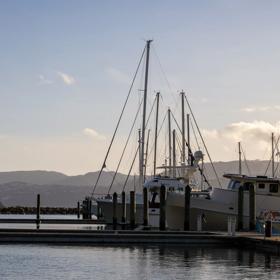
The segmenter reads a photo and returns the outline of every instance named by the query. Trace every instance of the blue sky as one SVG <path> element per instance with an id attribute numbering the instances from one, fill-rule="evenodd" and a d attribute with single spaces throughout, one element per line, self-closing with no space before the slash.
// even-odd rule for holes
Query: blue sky
<path id="1" fill-rule="evenodd" d="M 235 142 L 241 140 L 248 145 L 248 158 L 261 158 L 266 153 L 270 131 L 278 132 L 280 105 L 280 76 L 279 1 L 65 1 L 0 1 L 0 96 L 1 100 L 0 153 L 4 159 L 0 165 L 1 170 L 53 169 L 71 174 L 82 173 L 98 169 L 100 165 L 135 69 L 146 39 L 154 38 L 153 47 L 159 57 L 172 88 L 173 96 L 166 89 L 167 85 L 158 78 L 160 70 L 152 56 L 152 77 L 149 94 L 153 95 L 155 90 L 161 90 L 166 103 L 174 106 L 171 102 L 182 88 L 187 92 L 201 128 L 205 134 L 214 160 L 235 160 Z M 124 125 L 119 143 L 121 144 L 129 125 L 128 120 Z M 91 129 L 97 133 L 87 134 L 84 129 Z M 217 142 L 222 149 L 216 150 Z"/>

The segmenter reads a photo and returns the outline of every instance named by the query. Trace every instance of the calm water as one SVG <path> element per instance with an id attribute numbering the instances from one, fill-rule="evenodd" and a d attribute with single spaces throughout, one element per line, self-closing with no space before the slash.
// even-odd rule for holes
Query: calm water
<path id="1" fill-rule="evenodd" d="M 217 280 L 222 279 L 280 279 L 280 261 L 279 257 L 260 254 L 252 251 L 242 251 L 235 249 L 200 248 L 158 247 L 81 247 L 59 246 L 15 245 L 0 245 L 0 280 L 16 279 L 29 280 L 38 279 L 42 280 L 47 279 L 110 279 L 117 280 L 132 279 L 195 279 L 213 279 Z"/>

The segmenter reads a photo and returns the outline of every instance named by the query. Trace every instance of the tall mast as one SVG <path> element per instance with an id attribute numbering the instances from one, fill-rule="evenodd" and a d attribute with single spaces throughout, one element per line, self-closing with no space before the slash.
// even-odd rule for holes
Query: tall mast
<path id="1" fill-rule="evenodd" d="M 242 163 L 241 154 L 241 142 L 238 142 L 238 146 L 239 160 L 239 175 L 242 175 L 242 170 L 241 161 Z"/>
<path id="2" fill-rule="evenodd" d="M 181 111 L 182 115 L 182 166 L 186 165 L 185 164 L 185 157 L 186 159 L 185 152 L 185 142 L 186 144 L 185 137 L 185 111 L 184 104 L 185 94 L 182 90 L 181 95 L 181 99 L 182 113 Z M 183 175 L 185 171 L 183 167 L 182 171 Z"/>
<path id="3" fill-rule="evenodd" d="M 139 129 L 138 132 L 138 137 L 139 153 L 139 174 L 141 173 L 141 168 L 142 164 L 141 159 L 141 150 L 142 146 L 141 141 L 141 129 Z M 139 176 L 139 189 L 141 189 L 141 177 Z"/>
<path id="4" fill-rule="evenodd" d="M 171 178 L 172 172 L 172 146 L 171 137 L 172 139 L 171 134 L 172 134 L 171 129 L 171 111 L 169 107 L 168 109 L 168 136 L 169 158 L 168 165 L 169 163 L 169 175 Z"/>
<path id="5" fill-rule="evenodd" d="M 144 172 L 144 180 L 145 182 L 146 174 L 147 163 L 148 157 L 148 149 L 149 143 L 150 129 L 148 130 L 147 139 L 146 148 L 145 157 Z"/>
<path id="6" fill-rule="evenodd" d="M 190 142 L 190 116 L 191 115 L 187 114 L 187 136 L 188 152 L 188 165 L 191 165 L 192 164 L 191 157 Z"/>
<path id="7" fill-rule="evenodd" d="M 142 128 L 141 147 L 141 153 L 140 162 L 141 160 L 140 169 L 140 186 L 142 187 L 144 183 L 144 162 L 145 142 L 145 136 L 146 116 L 146 112 L 147 96 L 148 82 L 149 62 L 150 48 L 150 44 L 152 41 L 153 40 L 148 40 L 146 43 L 146 59 L 145 74 L 144 89 L 143 108 L 143 113 Z"/>
<path id="8" fill-rule="evenodd" d="M 174 128 L 173 133 L 173 176 L 175 179 L 176 175 L 176 131 Z"/>
<path id="9" fill-rule="evenodd" d="M 156 171 L 157 155 L 157 142 L 158 126 L 158 120 L 159 104 L 159 100 L 160 92 L 157 92 L 156 97 L 156 116 L 155 131 L 155 135 L 154 152 L 154 166 L 153 173 L 154 171 L 154 176 L 156 175 Z"/>
<path id="10" fill-rule="evenodd" d="M 271 137 L 272 147 L 272 177 L 275 177 L 275 173 L 274 162 L 274 133 L 272 133 L 272 139 Z"/>

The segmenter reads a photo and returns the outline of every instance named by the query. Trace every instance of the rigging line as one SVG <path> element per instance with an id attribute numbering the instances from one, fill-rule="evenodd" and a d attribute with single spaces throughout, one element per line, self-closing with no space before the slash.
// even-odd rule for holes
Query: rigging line
<path id="1" fill-rule="evenodd" d="M 121 120 L 125 109 L 129 98 L 139 69 L 143 58 L 146 50 L 146 45 L 144 48 L 140 59 L 135 72 L 131 85 L 123 107 L 121 113 L 121 114 L 118 120 L 117 125 L 114 132 L 108 149 L 103 163 L 98 175 L 97 179 L 93 188 L 93 190 L 91 194 L 91 198 L 93 197 L 95 190 L 98 184 L 103 170 L 106 166 L 106 161 L 107 159 L 113 143 L 119 126 Z"/>
<path id="2" fill-rule="evenodd" d="M 277 151 L 276 156 L 278 156 L 278 160 L 277 165 L 275 170 L 275 174 L 277 174 L 279 166 L 279 148 L 277 144 L 276 149 Z"/>
<path id="3" fill-rule="evenodd" d="M 167 84 L 171 93 L 172 93 L 172 96 L 175 102 L 176 105 L 176 100 L 174 92 L 173 93 L 171 85 L 168 79 L 167 80 L 167 76 L 161 63 L 158 55 L 157 54 L 155 47 L 152 44 L 152 50 L 154 51 L 155 55 L 155 56 L 160 67 L 160 69 Z"/>
<path id="4" fill-rule="evenodd" d="M 241 144 L 240 145 L 241 151 L 243 154 L 244 159 L 245 163 L 246 166 L 249 174 L 251 177 L 251 173 L 246 157 L 245 152 Z"/>
<path id="5" fill-rule="evenodd" d="M 167 112 L 166 112 L 161 124 L 159 129 L 158 132 L 157 137 L 158 137 L 161 131 L 164 124 L 165 120 L 167 116 Z M 152 147 L 151 148 L 151 152 L 150 150 L 149 156 L 150 156 L 154 147 L 154 142 Z"/>
<path id="6" fill-rule="evenodd" d="M 175 136 L 176 136 L 176 142 L 180 152 L 181 155 L 182 151 L 182 146 L 180 141 L 182 140 L 180 138 L 179 140 L 178 134 L 177 136 L 177 132 Z"/>
<path id="7" fill-rule="evenodd" d="M 125 188 L 128 180 L 130 176 L 131 172 L 135 162 L 135 160 L 139 150 L 139 144 L 136 151 L 136 152 L 133 159 L 132 163 L 130 167 L 129 173 L 127 175 L 122 191 L 124 191 Z M 147 119 L 147 121 L 145 125 L 145 130 L 149 122 L 151 114 L 152 113 L 156 98 L 155 99 L 153 105 Z"/>
<path id="8" fill-rule="evenodd" d="M 139 150 L 139 144 L 136 150 L 135 155 L 134 155 L 132 163 L 130 167 L 129 172 L 127 175 L 126 179 L 123 186 L 122 193 L 125 189 L 126 185 L 131 173 L 133 167 Z"/>
<path id="9" fill-rule="evenodd" d="M 140 103 L 136 114 L 131 128 L 128 136 L 123 150 L 119 161 L 113 177 L 113 178 L 109 187 L 108 194 L 110 193 L 112 187 L 117 174 L 122 161 L 124 155 L 129 141 L 136 122 L 141 108 L 141 106 L 143 102 L 143 97 Z"/>
<path id="10" fill-rule="evenodd" d="M 198 142 L 197 135 L 196 135 L 192 120 L 191 119 L 190 117 L 190 122 L 191 126 L 195 139 L 198 149 L 199 150 L 201 150 L 200 146 Z"/>
<path id="11" fill-rule="evenodd" d="M 264 175 L 266 175 L 272 161 L 272 154 L 271 156 L 266 169 Z M 278 136 L 275 146 L 277 147 L 279 142 L 280 136 Z"/>
<path id="12" fill-rule="evenodd" d="M 201 133 L 195 118 L 193 112 L 186 96 L 185 94 L 185 99 L 189 108 L 191 114 L 195 124 L 197 130 L 199 134 L 203 144 L 206 152 L 210 161 L 215 174 L 216 178 L 217 179 L 220 186 L 220 188 L 221 186 L 222 188 L 221 183 L 215 168 L 213 164 L 212 160 L 207 147 Z"/>

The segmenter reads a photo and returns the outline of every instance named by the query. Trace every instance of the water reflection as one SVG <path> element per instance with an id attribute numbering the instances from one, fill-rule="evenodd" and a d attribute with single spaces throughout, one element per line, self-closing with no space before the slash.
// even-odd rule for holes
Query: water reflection
<path id="1" fill-rule="evenodd" d="M 279 279 L 280 265 L 280 261 L 279 257 L 267 254 L 261 254 L 256 251 L 227 248 L 187 246 L 113 246 L 80 246 L 82 247 L 60 246 L 10 245 L 0 245 L 0 262 L 1 280 L 22 279 L 34 280 L 40 278 L 40 280 L 49 279 L 108 279 L 112 278 L 115 280 L 122 279 L 128 279 L 132 280 L 137 279 L 159 279 L 163 280 L 168 279 L 214 279 L 218 280 L 223 279 L 228 279 L 232 280 L 239 279 Z M 38 270 L 44 272 L 38 274 Z"/>

